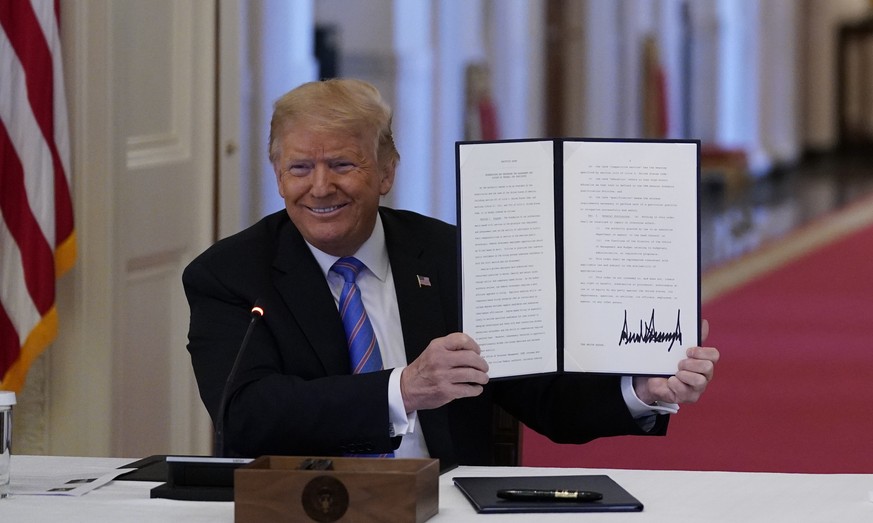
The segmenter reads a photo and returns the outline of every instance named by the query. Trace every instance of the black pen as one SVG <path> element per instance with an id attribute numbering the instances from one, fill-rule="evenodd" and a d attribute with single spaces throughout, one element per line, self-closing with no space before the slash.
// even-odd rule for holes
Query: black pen
<path id="1" fill-rule="evenodd" d="M 501 489 L 496 492 L 498 497 L 504 499 L 520 501 L 569 501 L 588 502 L 601 500 L 603 497 L 601 493 L 592 491 L 572 490 L 523 489 Z"/>

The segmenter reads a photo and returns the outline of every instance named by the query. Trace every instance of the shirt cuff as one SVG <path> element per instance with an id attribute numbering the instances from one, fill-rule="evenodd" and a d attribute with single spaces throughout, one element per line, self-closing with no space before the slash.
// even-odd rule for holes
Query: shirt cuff
<path id="1" fill-rule="evenodd" d="M 638 419 L 655 414 L 676 414 L 679 409 L 679 405 L 675 403 L 657 402 L 651 405 L 645 403 L 637 397 L 633 387 L 633 378 L 630 376 L 623 376 L 621 380 L 621 387 L 624 400 L 633 418 Z"/>
<path id="2" fill-rule="evenodd" d="M 388 389 L 389 423 L 389 432 L 391 437 L 406 435 L 414 432 L 417 419 L 417 411 L 406 413 L 403 401 L 400 386 L 400 379 L 402 371 L 406 367 L 400 367 L 392 370 L 389 380 Z"/>

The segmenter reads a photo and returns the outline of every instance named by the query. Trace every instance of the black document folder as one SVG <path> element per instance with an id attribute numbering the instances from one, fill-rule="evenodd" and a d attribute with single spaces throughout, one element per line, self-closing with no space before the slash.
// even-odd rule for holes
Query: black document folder
<path id="1" fill-rule="evenodd" d="M 153 455 L 121 467 L 135 469 L 117 477 L 116 480 L 152 481 L 165 483 L 156 487 L 151 490 L 151 497 L 195 501 L 234 501 L 234 472 L 236 468 L 251 461 L 250 459 L 230 458 L 218 458 L 202 456 L 177 456 Z"/>
<path id="2" fill-rule="evenodd" d="M 607 475 L 577 475 L 575 476 L 534 476 L 512 477 L 453 477 L 454 483 L 465 495 L 479 513 L 571 512 L 637 512 L 643 510 L 643 504 Z M 525 501 L 499 499 L 496 492 L 501 489 L 581 490 L 599 492 L 604 496 L 599 501 L 571 501 L 549 500 Z"/>

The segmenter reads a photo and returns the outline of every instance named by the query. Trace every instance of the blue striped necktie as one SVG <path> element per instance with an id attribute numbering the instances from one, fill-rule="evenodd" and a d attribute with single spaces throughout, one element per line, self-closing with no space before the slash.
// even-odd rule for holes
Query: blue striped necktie
<path id="1" fill-rule="evenodd" d="M 360 290 L 356 284 L 356 278 L 365 265 L 361 261 L 353 257 L 340 258 L 330 269 L 341 275 L 345 282 L 339 298 L 339 310 L 344 329 L 346 333 L 349 350 L 351 366 L 353 374 L 372 372 L 382 370 L 383 365 L 379 348 L 372 325 L 365 311 Z M 370 457 L 394 457 L 393 453 L 386 454 L 347 454 L 347 456 Z"/>
<path id="2" fill-rule="evenodd" d="M 382 362 L 379 348 L 374 331 L 364 308 L 360 290 L 356 284 L 356 278 L 365 265 L 361 261 L 353 257 L 340 258 L 332 267 L 333 271 L 341 275 L 345 282 L 339 298 L 339 310 L 344 329 L 346 333 L 350 356 L 351 366 L 353 374 L 357 374 L 382 370 Z"/>

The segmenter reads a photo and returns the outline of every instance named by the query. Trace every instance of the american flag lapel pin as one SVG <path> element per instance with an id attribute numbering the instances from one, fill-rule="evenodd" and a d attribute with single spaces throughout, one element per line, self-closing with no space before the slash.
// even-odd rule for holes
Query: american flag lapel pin
<path id="1" fill-rule="evenodd" d="M 432 285 L 428 276 L 416 275 L 419 287 L 429 287 Z"/>

